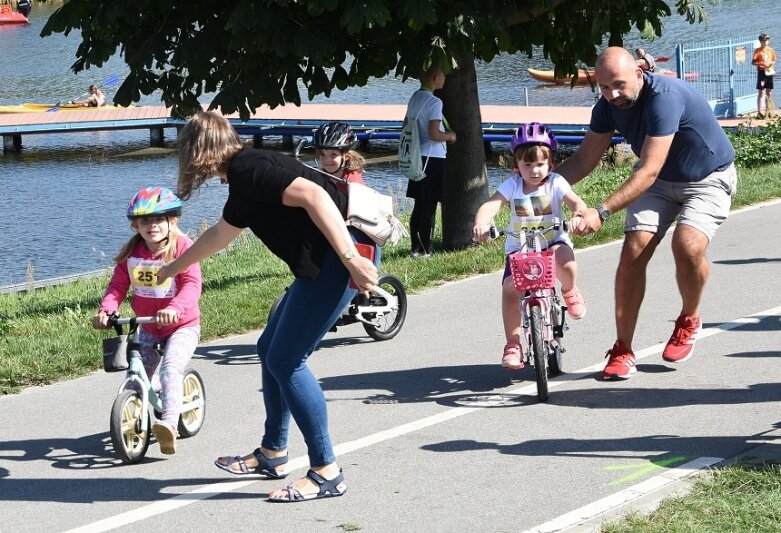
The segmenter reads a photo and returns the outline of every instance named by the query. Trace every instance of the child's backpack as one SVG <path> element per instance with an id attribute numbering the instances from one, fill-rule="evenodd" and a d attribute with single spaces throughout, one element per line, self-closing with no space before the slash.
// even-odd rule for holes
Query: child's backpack
<path id="1" fill-rule="evenodd" d="M 426 157 L 426 162 L 422 165 L 421 156 L 421 149 L 418 122 L 417 118 L 425 108 L 434 99 L 429 99 L 422 107 L 416 116 L 413 118 L 408 115 L 405 118 L 405 122 L 402 128 L 400 136 L 398 153 L 399 169 L 404 176 L 413 181 L 421 181 L 425 176 L 425 172 L 429 157 Z"/>

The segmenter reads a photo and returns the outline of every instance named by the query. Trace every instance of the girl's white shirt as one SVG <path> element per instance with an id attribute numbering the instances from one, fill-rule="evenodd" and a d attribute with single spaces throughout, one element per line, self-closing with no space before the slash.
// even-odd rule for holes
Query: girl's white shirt
<path id="1" fill-rule="evenodd" d="M 535 191 L 528 194 L 524 193 L 523 179 L 517 172 L 498 187 L 497 192 L 508 201 L 510 209 L 510 228 L 517 232 L 524 228 L 539 226 L 548 223 L 554 218 L 563 219 L 562 205 L 564 197 L 571 190 L 571 186 L 563 176 L 554 172 L 550 173 L 547 180 Z M 544 235 L 549 244 L 554 242 L 563 242 L 572 248 L 573 244 L 567 233 L 560 230 L 558 232 L 550 231 Z M 505 242 L 505 253 L 509 255 L 521 250 L 521 245 L 515 237 L 508 235 Z M 545 245 L 543 240 L 543 250 Z"/>

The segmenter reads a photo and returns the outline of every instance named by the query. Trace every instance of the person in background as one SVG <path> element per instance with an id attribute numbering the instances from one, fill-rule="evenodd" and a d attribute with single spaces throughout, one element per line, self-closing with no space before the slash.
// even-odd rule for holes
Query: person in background
<path id="1" fill-rule="evenodd" d="M 628 178 L 595 207 L 584 210 L 582 220 L 572 232 L 583 236 L 598 231 L 613 213 L 626 208 L 625 236 L 615 280 L 615 316 L 617 339 L 606 355 L 608 362 L 603 372 L 604 379 L 628 379 L 637 369 L 632 345 L 640 309 L 645 293 L 647 266 L 666 231 L 677 221 L 671 238 L 677 284 L 682 303 L 672 334 L 662 353 L 663 361 L 679 363 L 690 358 L 702 327 L 701 302 L 709 271 L 706 249 L 718 229 L 728 216 L 738 180 L 734 164 L 735 151 L 705 98 L 691 85 L 674 77 L 650 75 L 639 68 L 631 52 L 619 47 L 609 47 L 598 56 L 595 71 L 601 97 L 592 110 L 590 126 L 577 151 L 556 168 L 571 183 L 576 183 L 588 175 L 600 162 L 616 130 L 624 136 L 639 159 Z"/>
<path id="2" fill-rule="evenodd" d="M 176 450 L 177 429 L 182 403 L 182 387 L 184 372 L 200 340 L 200 312 L 198 303 L 201 294 L 202 282 L 199 264 L 194 262 L 171 279 L 157 281 L 156 273 L 163 265 L 182 255 L 194 243 L 179 230 L 177 223 L 182 211 L 182 202 L 171 191 L 163 187 L 148 187 L 137 192 L 128 206 L 127 215 L 135 234 L 115 258 L 116 266 L 97 313 L 93 318 L 93 326 L 98 329 L 107 329 L 109 316 L 117 312 L 128 291 L 132 290 L 131 307 L 136 316 L 155 316 L 156 324 L 142 324 L 139 333 L 140 350 L 147 375 L 152 379 L 158 367 L 163 409 L 161 419 L 155 422 L 152 429 L 163 454 L 174 454 Z M 162 360 L 153 346 L 160 342 L 164 344 Z"/>
<path id="3" fill-rule="evenodd" d="M 245 147 L 227 119 L 215 112 L 200 112 L 186 123 L 178 137 L 179 167 L 178 189 L 180 197 L 186 200 L 209 179 L 217 177 L 228 186 L 228 196 L 220 220 L 204 232 L 186 253 L 157 272 L 160 279 L 174 276 L 203 259 L 221 250 L 248 228 L 277 256 L 287 264 L 295 278 L 256 344 L 260 358 L 265 419 L 264 433 L 259 447 L 244 456 L 219 456 L 213 464 L 234 475 L 260 474 L 266 479 L 282 479 L 288 475 L 288 439 L 291 416 L 300 429 L 308 450 L 310 468 L 305 476 L 285 488 L 270 491 L 268 500 L 274 502 L 292 502 L 344 495 L 348 488 L 337 462 L 328 428 L 327 404 L 321 385 L 307 364 L 309 357 L 358 290 L 365 294 L 378 283 L 377 268 L 371 260 L 358 254 L 357 243 L 374 245 L 368 236 L 346 226 L 347 194 L 336 186 L 333 180 L 291 157 L 276 152 Z"/>
<path id="4" fill-rule="evenodd" d="M 774 65 L 776 61 L 776 55 L 774 51 L 768 44 L 770 39 L 769 35 L 765 33 L 761 33 L 758 38 L 760 45 L 753 53 L 752 62 L 757 68 L 757 79 L 756 88 L 758 92 L 757 99 L 757 113 L 759 118 L 763 118 L 770 115 L 772 102 L 772 91 L 774 87 Z M 762 113 L 762 107 L 763 95 L 765 104 L 765 114 Z"/>
<path id="5" fill-rule="evenodd" d="M 32 7 L 31 0 L 18 0 L 17 5 L 17 12 L 22 13 L 25 17 L 29 17 Z"/>
<path id="6" fill-rule="evenodd" d="M 437 204 L 441 201 L 445 177 L 445 161 L 447 150 L 447 144 L 455 143 L 457 139 L 456 133 L 451 131 L 442 113 L 442 101 L 432 93 L 444 86 L 446 78 L 439 65 L 433 65 L 420 76 L 421 87 L 411 97 L 408 103 L 405 121 L 417 119 L 425 177 L 419 181 L 409 181 L 406 196 L 414 200 L 414 206 L 410 216 L 410 231 L 412 243 L 412 258 L 425 257 L 433 253 L 433 236 L 435 228 Z"/>
<path id="7" fill-rule="evenodd" d="M 316 150 L 317 163 L 319 168 L 347 182 L 333 181 L 345 193 L 349 192 L 347 183 L 351 182 L 365 184 L 363 179 L 365 160 L 361 154 L 354 149 L 358 142 L 357 135 L 347 123 L 332 121 L 321 124 L 313 135 L 313 144 Z M 374 263 L 379 268 L 381 260 L 381 246 L 374 246 Z"/>
<path id="8" fill-rule="evenodd" d="M 645 71 L 654 72 L 656 71 L 656 63 L 654 57 L 646 52 L 643 48 L 636 48 L 635 52 L 637 59 L 636 63 L 638 67 Z"/>
<path id="9" fill-rule="evenodd" d="M 89 86 L 89 95 L 84 98 L 70 101 L 69 104 L 77 104 L 86 107 L 99 107 L 105 105 L 106 100 L 105 96 L 97 85 L 93 84 Z"/>
<path id="10" fill-rule="evenodd" d="M 327 122 L 318 127 L 313 136 L 313 144 L 316 150 L 316 156 L 319 168 L 348 182 L 364 183 L 363 176 L 365 161 L 362 155 L 354 149 L 357 144 L 357 136 L 347 123 L 340 122 Z M 347 188 L 345 184 L 338 183 L 346 192 Z"/>

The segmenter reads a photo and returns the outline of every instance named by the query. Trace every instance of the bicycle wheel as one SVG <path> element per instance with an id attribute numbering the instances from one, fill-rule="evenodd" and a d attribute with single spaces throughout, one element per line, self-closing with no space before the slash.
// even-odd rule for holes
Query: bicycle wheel
<path id="1" fill-rule="evenodd" d="M 547 346 L 543 336 L 543 329 L 542 313 L 540 307 L 535 305 L 531 307 L 530 312 L 531 346 L 533 357 L 537 386 L 537 392 L 538 400 L 542 402 L 547 401 L 549 394 L 548 390 L 547 351 Z"/>
<path id="2" fill-rule="evenodd" d="M 111 440 L 116 454 L 125 464 L 133 464 L 138 462 L 145 456 L 150 440 L 150 431 L 141 431 L 142 417 L 147 417 L 147 428 L 152 427 L 149 423 L 148 414 L 143 408 L 140 395 L 132 390 L 123 390 L 116 398 L 111 409 L 110 428 Z"/>
<path id="3" fill-rule="evenodd" d="M 181 413 L 178 424 L 178 428 L 179 436 L 183 438 L 191 437 L 197 434 L 201 429 L 205 419 L 205 388 L 201 377 L 198 372 L 192 369 L 187 369 L 183 379 L 183 404 L 194 401 L 199 399 L 203 400 L 203 405 L 189 411 Z"/>
<path id="4" fill-rule="evenodd" d="M 377 320 L 378 326 L 363 323 L 363 326 L 369 336 L 378 341 L 388 340 L 396 336 L 400 331 L 405 321 L 407 309 L 407 300 L 405 288 L 399 279 L 394 276 L 385 274 L 379 278 L 378 285 L 387 292 L 396 297 L 397 305 L 388 313 L 382 316 Z M 385 298 L 377 294 L 371 293 L 369 299 L 369 305 L 376 306 L 381 306 L 386 304 Z M 376 316 L 372 313 L 364 313 L 365 318 L 373 320 Z"/>

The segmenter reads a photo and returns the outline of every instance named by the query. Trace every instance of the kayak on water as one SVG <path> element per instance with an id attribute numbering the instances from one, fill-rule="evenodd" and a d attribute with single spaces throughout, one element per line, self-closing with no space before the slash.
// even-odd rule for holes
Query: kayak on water
<path id="1" fill-rule="evenodd" d="M 542 70 L 527 68 L 528 73 L 537 80 L 546 83 L 552 83 L 561 85 L 570 84 L 573 76 L 556 77 L 553 70 Z M 578 74 L 577 85 L 587 85 L 596 84 L 595 74 L 593 69 L 579 69 Z M 677 72 L 670 70 L 659 70 L 653 73 L 655 75 L 663 75 L 677 77 Z M 684 75 L 687 80 L 692 80 L 698 77 L 698 73 L 688 72 Z"/>
<path id="2" fill-rule="evenodd" d="M 120 109 L 123 107 L 111 105 L 106 105 L 98 107 L 88 107 L 77 104 L 68 104 L 66 103 L 58 105 L 53 103 L 40 103 L 29 102 L 17 105 L 0 105 L 0 114 L 15 113 L 32 113 L 47 112 L 56 107 L 56 111 L 96 111 L 105 110 Z"/>

